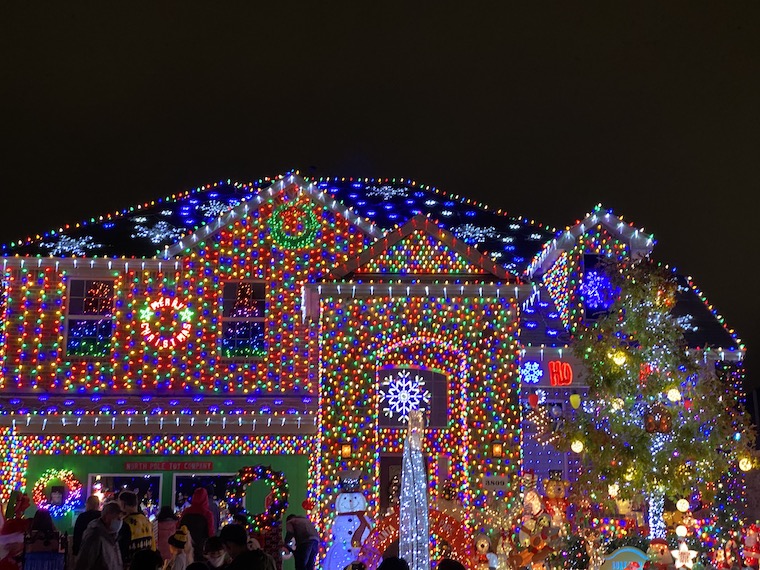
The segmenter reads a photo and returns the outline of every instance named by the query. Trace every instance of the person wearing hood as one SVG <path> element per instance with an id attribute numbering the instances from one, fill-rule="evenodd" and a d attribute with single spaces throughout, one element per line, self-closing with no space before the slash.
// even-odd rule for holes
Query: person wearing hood
<path id="1" fill-rule="evenodd" d="M 117 538 L 122 525 L 123 512 L 117 501 L 105 503 L 101 512 L 101 516 L 89 523 L 83 535 L 80 552 L 83 554 L 78 557 L 74 570 L 123 570 L 122 558 Z"/>
<path id="2" fill-rule="evenodd" d="M 183 512 L 177 527 L 186 526 L 189 531 L 193 546 L 195 560 L 203 560 L 203 546 L 208 538 L 215 535 L 213 516 L 209 506 L 209 500 L 207 490 L 201 487 L 196 488 L 192 496 L 191 503 Z"/>

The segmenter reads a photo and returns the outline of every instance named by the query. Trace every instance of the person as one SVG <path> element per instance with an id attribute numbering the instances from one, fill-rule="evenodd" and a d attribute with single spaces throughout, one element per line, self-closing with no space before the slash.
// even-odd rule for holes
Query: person
<path id="1" fill-rule="evenodd" d="M 199 560 L 203 560 L 203 546 L 207 538 L 216 534 L 214 529 L 213 516 L 209 508 L 209 504 L 208 495 L 206 489 L 199 487 L 193 493 L 190 506 L 183 511 L 178 525 L 187 527 L 191 535 L 195 551 L 195 559 Z"/>
<path id="2" fill-rule="evenodd" d="M 122 522 L 123 511 L 117 501 L 105 503 L 99 517 L 90 522 L 84 532 L 80 551 L 87 554 L 78 556 L 74 570 L 123 570 L 123 563 L 117 538 Z"/>
<path id="3" fill-rule="evenodd" d="M 124 513 L 123 522 L 119 536 L 119 544 L 124 566 L 128 567 L 134 552 L 144 549 L 156 550 L 152 524 L 144 514 L 138 511 L 138 504 L 137 495 L 130 491 L 126 490 L 119 493 L 118 501 Z"/>
<path id="4" fill-rule="evenodd" d="M 287 546 L 294 537 L 295 541 L 295 548 L 286 547 L 294 552 L 295 566 L 296 570 L 314 570 L 319 547 L 319 536 L 313 524 L 306 515 L 289 514 L 286 519 L 286 533 L 284 542 Z"/>
<path id="5" fill-rule="evenodd" d="M 231 561 L 227 554 L 222 541 L 220 537 L 216 536 L 211 536 L 206 542 L 203 547 L 204 557 L 208 567 L 212 569 L 223 567 Z"/>
<path id="6" fill-rule="evenodd" d="M 215 494 L 216 493 L 214 485 L 208 485 L 206 489 L 209 501 L 209 509 L 212 513 L 213 525 L 213 533 L 209 536 L 215 536 L 219 530 L 221 518 L 220 506 L 216 499 Z"/>
<path id="7" fill-rule="evenodd" d="M 225 549 L 232 560 L 225 570 L 274 570 L 276 567 L 274 559 L 269 555 L 260 549 L 254 550 L 249 550 L 247 544 L 248 537 L 245 529 L 242 525 L 236 524 L 229 524 L 221 528 L 219 536 Z"/>
<path id="8" fill-rule="evenodd" d="M 87 499 L 85 504 L 86 510 L 80 514 L 76 519 L 73 533 L 72 546 L 72 552 L 75 556 L 79 554 L 84 531 L 90 522 L 100 517 L 100 501 L 99 497 L 95 495 L 91 495 Z"/>
<path id="9" fill-rule="evenodd" d="M 143 549 L 135 552 L 130 565 L 130 570 L 161 570 L 164 565 L 164 561 L 160 554 L 156 551 L 148 549 Z"/>
<path id="10" fill-rule="evenodd" d="M 384 559 L 379 566 L 377 570 L 410 570 L 409 565 L 405 559 L 399 557 L 393 556 Z"/>
<path id="11" fill-rule="evenodd" d="M 182 524 L 177 530 L 168 540 L 169 546 L 171 553 L 171 558 L 165 563 L 165 570 L 186 570 L 187 566 L 194 561 L 193 554 L 193 547 L 191 535 L 187 527 Z"/>
<path id="12" fill-rule="evenodd" d="M 25 539 L 26 543 L 26 550 L 23 560 L 23 570 L 43 570 L 51 568 L 62 568 L 65 564 L 65 555 L 61 549 L 61 535 L 56 529 L 49 511 L 45 509 L 38 509 L 33 517 Z"/>
<path id="13" fill-rule="evenodd" d="M 31 534 L 35 532 L 43 534 L 48 534 L 57 531 L 49 511 L 45 509 L 37 509 L 34 515 L 29 528 L 29 533 Z"/>
<path id="14" fill-rule="evenodd" d="M 171 558 L 168 539 L 176 532 L 178 519 L 171 506 L 166 505 L 161 508 L 158 514 L 156 524 L 157 548 L 164 561 Z"/>

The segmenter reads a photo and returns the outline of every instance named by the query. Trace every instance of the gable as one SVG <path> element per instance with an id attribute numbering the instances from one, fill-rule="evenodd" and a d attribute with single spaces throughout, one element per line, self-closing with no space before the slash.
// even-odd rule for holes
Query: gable
<path id="1" fill-rule="evenodd" d="M 622 249 L 632 258 L 644 257 L 651 252 L 655 242 L 653 236 L 623 220 L 609 211 L 603 212 L 603 206 L 599 205 L 582 220 L 561 232 L 552 240 L 546 243 L 541 253 L 535 256 L 525 273 L 530 278 L 541 276 L 548 272 L 564 252 L 587 248 L 595 248 L 608 255 L 620 255 Z"/>
<path id="2" fill-rule="evenodd" d="M 421 230 L 416 230 L 373 258 L 355 270 L 354 274 L 384 274 L 407 275 L 434 274 L 478 274 L 482 275 L 487 273 L 484 269 L 469 261 L 457 251 L 451 250 L 434 237 Z"/>
<path id="3" fill-rule="evenodd" d="M 467 277 L 483 280 L 514 280 L 515 278 L 504 269 L 474 247 L 457 238 L 424 216 L 417 215 L 401 227 L 376 241 L 357 257 L 338 267 L 332 273 L 337 278 L 349 278 L 355 275 L 368 276 L 427 276 L 444 278 L 448 276 Z"/>

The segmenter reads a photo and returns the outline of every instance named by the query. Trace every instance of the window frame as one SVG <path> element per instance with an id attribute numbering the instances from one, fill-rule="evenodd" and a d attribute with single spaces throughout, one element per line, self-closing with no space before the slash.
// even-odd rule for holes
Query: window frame
<path id="1" fill-rule="evenodd" d="M 220 294 L 220 331 L 218 345 L 219 357 L 225 361 L 232 362 L 236 361 L 259 362 L 265 359 L 267 350 L 266 344 L 267 318 L 266 302 L 267 300 L 267 281 L 260 279 L 241 279 L 237 280 L 231 279 L 221 281 Z M 260 356 L 242 356 L 236 355 L 228 356 L 224 354 L 225 325 L 234 322 L 257 322 L 262 323 L 264 342 L 264 355 Z M 235 284 L 239 286 L 248 283 L 262 286 L 263 290 L 261 298 L 253 296 L 252 300 L 257 303 L 259 302 L 263 303 L 262 315 L 258 317 L 245 317 L 225 316 L 225 290 L 228 284 Z M 254 286 L 254 295 L 256 290 Z M 235 291 L 237 295 L 237 287 Z"/>
<path id="2" fill-rule="evenodd" d="M 115 323 L 116 287 L 117 278 L 112 275 L 90 274 L 84 275 L 76 274 L 68 276 L 66 284 L 66 309 L 63 339 L 63 352 L 66 358 L 89 359 L 106 359 L 110 358 L 113 351 L 113 339 Z M 101 321 L 105 319 L 110 319 L 112 325 L 111 334 L 111 338 L 108 353 L 101 355 L 84 355 L 74 354 L 70 352 L 68 343 L 70 330 L 70 325 L 73 320 L 80 321 L 84 320 Z M 85 292 L 87 291 L 87 282 L 107 282 L 111 284 L 112 290 L 112 296 L 110 308 L 110 314 L 106 315 L 98 314 L 89 314 L 71 313 L 72 285 L 76 281 L 85 281 Z"/>

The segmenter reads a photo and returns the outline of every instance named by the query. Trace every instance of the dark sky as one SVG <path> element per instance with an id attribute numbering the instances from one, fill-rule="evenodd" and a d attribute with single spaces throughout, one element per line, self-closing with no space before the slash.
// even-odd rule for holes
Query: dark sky
<path id="1" fill-rule="evenodd" d="M 309 174 L 409 178 L 559 227 L 571 224 L 600 202 L 656 236 L 656 257 L 691 276 L 749 347 L 750 386 L 760 385 L 759 310 L 755 278 L 758 261 L 756 220 L 760 174 L 760 2 L 467 3 L 315 2 L 262 7 L 260 2 L 187 2 L 28 3 L 0 6 L 0 170 L 4 211 L 0 243 L 222 179 L 248 181 L 296 168 Z"/>

